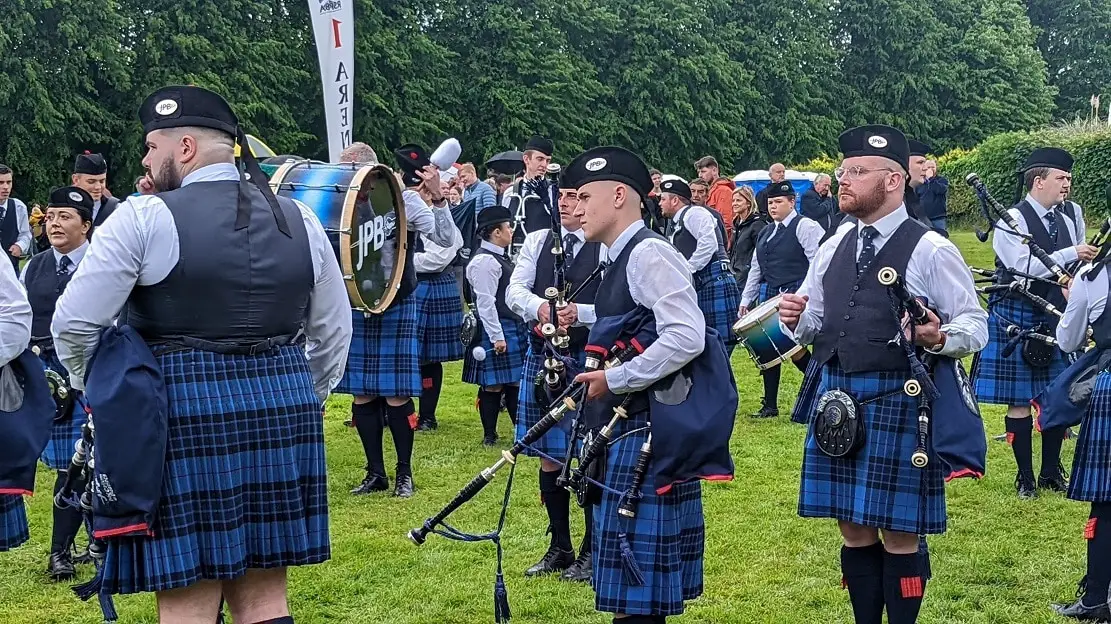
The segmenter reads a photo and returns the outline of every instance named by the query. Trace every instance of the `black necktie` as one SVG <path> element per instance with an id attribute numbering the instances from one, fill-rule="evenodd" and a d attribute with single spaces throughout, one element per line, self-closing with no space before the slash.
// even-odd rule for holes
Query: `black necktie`
<path id="1" fill-rule="evenodd" d="M 786 229 L 786 225 L 781 222 L 776 225 L 775 233 L 774 231 L 774 237 L 778 238 Z"/>
<path id="2" fill-rule="evenodd" d="M 60 260 L 58 264 L 57 271 L 57 275 L 60 277 L 68 276 L 70 272 L 70 267 L 72 266 L 72 262 L 69 257 L 63 255 Z"/>
<path id="3" fill-rule="evenodd" d="M 866 226 L 860 230 L 863 241 L 860 255 L 857 262 L 857 267 L 858 275 L 862 272 L 867 269 L 868 265 L 875 259 L 876 251 L 874 244 L 874 238 L 878 235 L 878 231 L 872 226 Z"/>
<path id="4" fill-rule="evenodd" d="M 569 233 L 564 236 L 563 241 L 564 251 L 565 257 L 568 262 L 574 259 L 575 248 L 579 241 L 577 236 Z"/>
<path id="5" fill-rule="evenodd" d="M 1050 240 L 1056 242 L 1058 231 L 1058 227 L 1057 216 L 1052 209 L 1048 212 L 1047 212 L 1044 218 L 1048 226 L 1047 231 Z"/>

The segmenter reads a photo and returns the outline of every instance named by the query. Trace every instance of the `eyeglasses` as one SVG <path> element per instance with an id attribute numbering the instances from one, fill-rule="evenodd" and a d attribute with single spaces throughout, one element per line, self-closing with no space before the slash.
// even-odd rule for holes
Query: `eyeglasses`
<path id="1" fill-rule="evenodd" d="M 870 169 L 859 166 L 853 166 L 848 168 L 842 167 L 836 168 L 833 173 L 835 178 L 839 181 L 846 179 L 855 180 L 862 178 L 865 174 L 878 171 L 895 172 L 895 170 L 890 168 L 878 168 Z"/>

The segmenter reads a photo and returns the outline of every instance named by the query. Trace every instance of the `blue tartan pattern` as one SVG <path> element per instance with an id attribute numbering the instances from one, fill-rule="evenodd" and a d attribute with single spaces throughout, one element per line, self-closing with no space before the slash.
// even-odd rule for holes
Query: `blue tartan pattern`
<path id="1" fill-rule="evenodd" d="M 805 443 L 799 499 L 799 515 L 805 517 L 832 518 L 870 527 L 919 534 L 938 534 L 946 531 L 946 512 L 943 469 L 931 445 L 927 449 L 930 460 L 924 469 L 915 468 L 909 461 L 916 446 L 917 418 L 917 401 L 902 391 L 907 373 L 880 372 L 845 374 L 835 362 L 823 368 L 819 396 L 832 389 L 840 389 L 854 396 L 860 404 L 865 426 L 865 444 L 855 455 L 845 458 L 833 458 L 823 453 L 816 445 L 813 430 L 815 419 L 812 415 Z"/>
<path id="2" fill-rule="evenodd" d="M 1099 373 L 1092 395 L 1088 410 L 1081 425 L 1075 451 L 1072 472 L 1067 497 L 1074 500 L 1101 503 L 1111 502 L 1111 372 L 1104 371 Z"/>
<path id="3" fill-rule="evenodd" d="M 416 297 L 410 295 L 400 302 L 396 302 L 381 315 L 367 315 L 357 310 L 352 311 L 353 334 L 345 372 L 334 392 L 358 396 L 415 397 L 421 395 L 420 356 L 420 341 L 418 331 L 418 306 Z"/>
<path id="4" fill-rule="evenodd" d="M 257 356 L 218 354 L 187 349 L 156 355 L 167 384 L 169 398 L 168 439 L 161 498 L 152 527 L 154 536 L 110 539 L 104 569 L 104 591 L 120 594 L 185 587 L 202 580 L 228 580 L 242 576 L 249 569 L 264 569 L 320 563 L 330 558 L 325 455 L 321 407 L 302 347 L 292 345 Z"/>
<path id="5" fill-rule="evenodd" d="M 537 424 L 544 414 L 545 405 L 538 403 L 535 397 L 534 382 L 536 375 L 543 370 L 543 352 L 536 353 L 530 344 L 525 356 L 518 398 L 518 419 L 515 431 L 515 439 L 519 441 L 531 427 Z M 540 457 L 533 448 L 560 462 L 565 458 L 572 432 L 572 424 L 577 412 L 566 414 L 559 424 L 534 443 L 531 448 L 525 448 L 524 455 L 531 457 Z M 579 352 L 578 357 L 581 366 L 585 359 L 585 352 Z"/>
<path id="6" fill-rule="evenodd" d="M 741 301 L 741 293 L 734 277 L 727 269 L 722 268 L 722 262 L 712 261 L 695 275 L 694 280 L 699 307 L 705 316 L 707 326 L 715 328 L 727 348 L 738 343 L 739 339 L 731 329 L 736 320 Z"/>
<path id="7" fill-rule="evenodd" d="M 418 324 L 421 350 L 420 357 L 420 364 L 448 362 L 462 359 L 464 354 L 464 345 L 458 340 L 463 317 L 463 313 L 458 284 L 453 271 L 449 269 L 432 278 L 419 281 L 414 294 L 418 304 Z"/>
<path id="8" fill-rule="evenodd" d="M 699 597 L 703 590 L 703 561 L 705 534 L 700 481 L 677 484 L 665 495 L 657 495 L 650 483 L 643 484 L 636 519 L 624 518 L 617 513 L 620 497 L 605 490 L 594 513 L 592 584 L 596 594 L 595 608 L 600 611 L 636 615 L 678 615 L 684 611 L 684 602 Z M 630 485 L 640 448 L 649 433 L 645 430 L 621 439 L 608 450 L 606 485 L 622 492 Z M 645 582 L 640 585 L 633 584 L 626 573 L 621 557 L 620 536 L 624 532 Z M 616 437 L 647 424 L 647 411 L 632 415 L 617 428 Z"/>
<path id="9" fill-rule="evenodd" d="M 1011 339 L 1006 335 L 1006 326 L 1013 324 L 1023 328 L 1028 328 L 1045 319 L 1045 315 L 1036 311 L 1032 304 L 1016 297 L 1007 297 L 994 303 L 989 310 L 988 326 L 989 330 L 989 342 L 979 354 L 973 376 L 974 391 L 979 402 L 1000 405 L 1028 406 L 1033 398 L 1043 391 L 1049 383 L 1067 368 L 1068 362 L 1064 353 L 1058 350 L 1058 355 L 1047 368 L 1032 368 L 1022 359 L 1022 344 L 1015 348 L 1009 357 L 1003 358 L 1001 353 Z"/>
<path id="10" fill-rule="evenodd" d="M 800 280 L 786 285 L 775 291 L 769 292 L 769 288 L 767 282 L 762 282 L 760 285 L 758 303 L 763 303 L 776 296 L 783 293 L 795 293 L 801 285 L 802 281 Z"/>
<path id="11" fill-rule="evenodd" d="M 0 495 L 0 553 L 19 546 L 29 540 L 29 527 L 22 495 L 15 494 L 9 495 Z"/>
<path id="12" fill-rule="evenodd" d="M 479 346 L 488 351 L 484 362 L 477 362 L 470 351 L 465 353 L 462 377 L 462 381 L 484 387 L 506 384 L 515 384 L 521 382 L 526 350 L 528 346 L 528 327 L 517 319 L 499 318 L 507 349 L 504 354 L 498 354 L 493 351 L 493 345 L 484 329 L 480 327 L 481 339 Z"/>
<path id="13" fill-rule="evenodd" d="M 57 422 L 53 424 L 50 437 L 40 457 L 43 462 L 50 468 L 54 470 L 66 470 L 70 465 L 75 449 L 75 444 L 81 437 L 81 428 L 86 420 L 84 415 L 79 408 L 75 408 L 73 418 L 63 422 Z M 48 368 L 68 379 L 68 373 L 62 365 L 55 352 L 51 351 L 48 355 L 40 357 Z"/>

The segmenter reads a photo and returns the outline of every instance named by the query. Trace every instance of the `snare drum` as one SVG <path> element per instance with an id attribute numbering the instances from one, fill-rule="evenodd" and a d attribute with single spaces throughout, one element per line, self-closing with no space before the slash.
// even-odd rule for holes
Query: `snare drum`
<path id="1" fill-rule="evenodd" d="M 733 327 L 733 331 L 739 338 L 760 370 L 766 370 L 779 365 L 803 349 L 781 329 L 779 321 L 779 303 L 782 297 L 781 295 L 766 301 L 744 315 Z"/>
<path id="2" fill-rule="evenodd" d="M 401 284 L 407 253 L 407 228 L 400 186 L 392 170 L 386 166 L 351 163 L 333 164 L 302 160 L 283 164 L 271 175 L 270 184 L 276 194 L 299 201 L 309 207 L 320 220 L 337 256 L 353 308 L 377 314 L 386 310 L 392 302 Z"/>

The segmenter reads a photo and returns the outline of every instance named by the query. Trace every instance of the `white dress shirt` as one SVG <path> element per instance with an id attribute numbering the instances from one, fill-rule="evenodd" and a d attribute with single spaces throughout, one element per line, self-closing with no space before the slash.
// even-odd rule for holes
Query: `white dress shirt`
<path id="1" fill-rule="evenodd" d="M 492 344 L 504 339 L 504 333 L 501 326 L 497 309 L 497 292 L 502 273 L 502 265 L 496 258 L 484 253 L 475 253 L 466 268 L 466 276 L 471 286 L 474 295 L 477 314 Z M 482 241 L 480 248 L 488 250 L 499 256 L 505 254 L 505 249 L 487 241 Z"/>
<path id="2" fill-rule="evenodd" d="M 994 230 L 993 248 L 997 256 L 1007 267 L 1039 277 L 1052 277 L 1052 271 L 1030 254 L 1029 247 L 1024 243 L 1022 238 L 1013 234 L 1008 226 L 1001 219 Z M 1075 222 L 1060 211 L 1056 211 L 1058 228 L 1066 226 L 1074 245 L 1083 243 L 1086 232 L 1082 211 L 1074 202 Z M 1073 246 L 1049 254 L 1057 263 L 1063 266 L 1078 259 L 1077 251 Z M 1043 227 L 1048 231 L 1048 225 L 1045 221 L 1045 216 L 1049 211 L 1028 194 L 1025 199 L 1041 219 Z M 1012 208 L 1008 212 L 1017 221 L 1019 233 L 1029 234 L 1030 230 L 1024 218 L 1017 208 Z"/>
<path id="3" fill-rule="evenodd" d="M 0 366 L 4 366 L 17 357 L 28 347 L 31 336 L 32 311 L 24 287 L 17 278 L 14 268 L 10 262 L 0 262 Z"/>
<path id="4" fill-rule="evenodd" d="M 58 356 L 68 371 L 75 388 L 81 389 L 87 363 L 97 345 L 101 328 L 111 324 L 136 286 L 150 286 L 163 281 L 177 264 L 179 257 L 179 239 L 172 213 L 157 195 L 132 196 L 119 204 L 112 216 L 99 227 L 93 243 L 58 302 L 52 326 Z M 315 213 L 306 206 L 297 202 L 308 234 L 315 281 L 311 292 L 303 329 L 306 340 L 306 353 L 318 397 L 323 401 L 342 377 L 351 338 L 351 306 L 335 253 Z M 238 169 L 233 164 L 218 164 L 200 168 L 183 178 L 182 186 L 201 181 L 228 181 L 241 179 Z"/>
<path id="5" fill-rule="evenodd" d="M 812 263 L 817 253 L 821 238 L 825 235 L 825 231 L 820 224 L 813 220 L 800 215 L 792 210 L 781 223 L 785 227 L 789 225 L 796 219 L 800 219 L 795 232 L 796 237 L 803 250 L 808 261 Z M 751 266 L 742 295 L 742 306 L 747 307 L 752 305 L 759 295 L 760 285 L 763 278 L 758 258 L 758 253 L 753 252 Z M 775 222 L 776 227 L 767 240 L 770 241 L 780 234 L 779 222 Z"/>
<path id="6" fill-rule="evenodd" d="M 69 270 L 71 274 L 75 272 L 76 268 L 84 257 L 89 247 L 88 241 L 85 241 L 78 247 L 67 254 L 63 254 L 55 248 L 51 248 L 55 260 L 56 266 L 60 266 L 61 259 L 68 256 L 72 264 Z M 31 262 L 27 262 L 24 266 L 20 274 L 20 282 L 26 285 L 26 274 Z"/>
<path id="7" fill-rule="evenodd" d="M 442 246 L 431 240 L 428 235 L 422 233 L 418 235 L 423 243 L 424 251 L 414 254 L 413 263 L 416 273 L 437 273 L 446 269 L 455 259 L 463 244 L 462 234 L 452 222 L 453 237 L 450 245 Z"/>
<path id="8" fill-rule="evenodd" d="M 686 260 L 687 267 L 692 274 L 696 273 L 706 267 L 720 246 L 718 238 L 717 220 L 711 215 L 708 208 L 694 204 L 689 204 L 678 211 L 672 221 L 676 226 L 671 233 L 670 238 L 673 244 L 677 234 L 684 228 L 696 239 L 696 247 L 690 258 Z"/>
<path id="9" fill-rule="evenodd" d="M 653 238 L 642 242 L 631 251 L 626 267 L 626 277 L 631 297 L 636 303 L 652 310 L 656 323 L 658 338 L 639 355 L 626 363 L 605 371 L 607 384 L 613 393 L 623 393 L 644 390 L 657 381 L 679 370 L 703 352 L 705 345 L 705 317 L 699 308 L 688 263 L 675 248 L 664 241 Z M 608 253 L 609 262 L 615 260 L 636 233 L 646 226 L 639 220 L 628 227 L 614 242 Z"/>
<path id="10" fill-rule="evenodd" d="M 516 258 L 516 262 L 507 291 L 506 298 L 508 307 L 526 322 L 538 321 L 539 308 L 548 304 L 548 300 L 533 293 L 532 289 L 536 281 L 537 260 L 545 253 L 550 253 L 550 249 L 543 246 L 551 230 L 538 230 L 527 235 Z M 596 318 L 593 304 L 583 303 L 576 303 L 578 319 L 575 325 L 591 325 Z M 572 259 L 577 256 L 586 242 L 585 233 L 581 229 L 571 232 L 561 225 L 561 234 L 564 238 L 569 234 L 574 235 L 578 240 L 573 252 Z M 599 258 L 604 258 L 607 250 L 602 244 Z"/>
<path id="11" fill-rule="evenodd" d="M 15 211 L 15 216 L 18 233 L 15 243 L 21 248 L 21 256 L 26 256 L 31 249 L 32 239 L 27 206 L 20 200 L 11 196 L 6 203 L 7 209 Z M 7 214 L 4 211 L 5 202 L 0 202 L 0 211 L 5 213 L 0 215 L 0 221 Z M 4 250 L 6 254 L 7 249 Z"/>
<path id="12" fill-rule="evenodd" d="M 1087 331 L 1089 324 L 1099 319 L 1106 307 L 1108 292 L 1108 278 L 1111 267 L 1105 267 L 1102 274 L 1091 281 L 1082 278 L 1091 270 L 1093 265 L 1085 264 L 1077 272 L 1071 285 L 1067 305 L 1056 329 L 1056 338 L 1061 349 L 1066 352 L 1076 351 L 1084 347 L 1088 340 Z"/>
<path id="13" fill-rule="evenodd" d="M 423 199 L 417 191 L 406 189 L 402 191 L 406 221 L 409 229 L 427 235 L 427 239 L 442 247 L 448 247 L 452 245 L 457 228 L 451 215 L 450 207 L 434 208 L 429 206 Z"/>
<path id="14" fill-rule="evenodd" d="M 904 279 L 908 291 L 915 296 L 925 296 L 931 305 L 940 310 L 941 331 L 948 335 L 941 354 L 955 358 L 962 358 L 983 348 L 988 340 L 987 313 L 980 307 L 971 273 L 956 246 L 936 232 L 928 231 L 918 242 L 910 258 Z M 844 236 L 856 236 L 856 258 L 860 256 L 862 245 L 861 229 L 867 224 L 858 223 L 852 228 L 839 228 L 836 234 L 821 245 L 797 294 L 810 297 L 793 335 L 799 344 L 811 344 L 821 330 L 824 314 L 824 277 L 831 261 Z M 902 223 L 909 218 L 904 205 L 872 224 L 879 233 L 873 240 L 877 255 Z"/>

